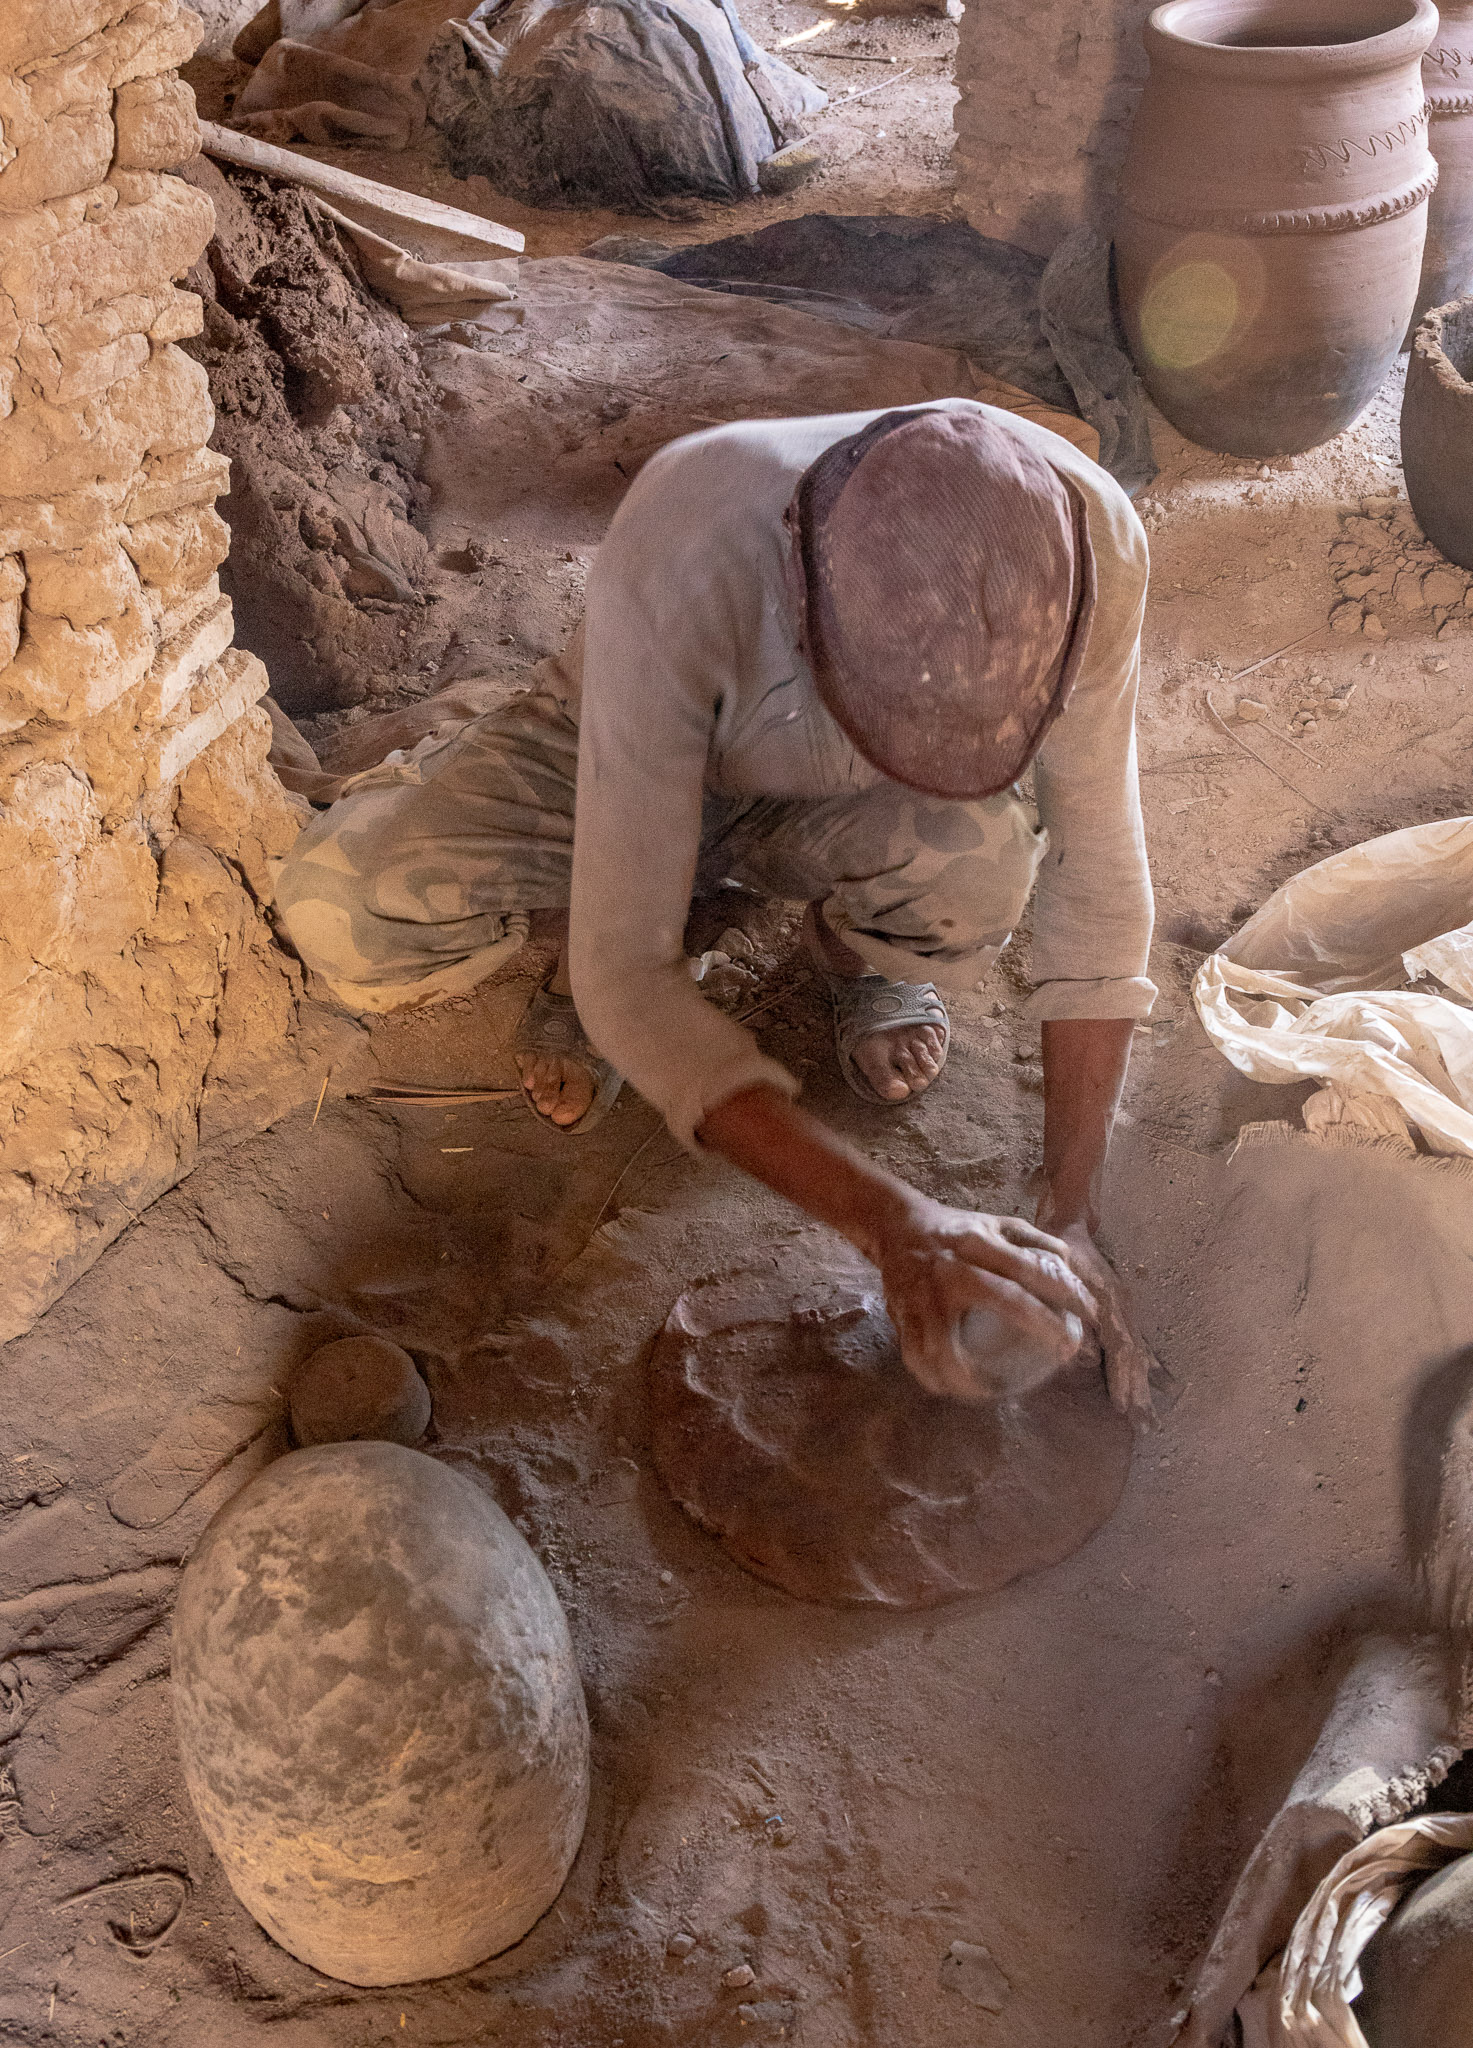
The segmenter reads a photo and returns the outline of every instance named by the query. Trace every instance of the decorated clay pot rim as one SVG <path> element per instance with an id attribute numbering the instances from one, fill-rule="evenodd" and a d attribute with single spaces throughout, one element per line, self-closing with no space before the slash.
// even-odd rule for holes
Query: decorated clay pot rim
<path id="1" fill-rule="evenodd" d="M 1347 30 L 1358 17 L 1367 31 L 1343 42 L 1294 44 L 1231 44 L 1214 39 L 1226 30 L 1269 29 L 1288 11 L 1281 0 L 1168 0 L 1150 14 L 1144 36 L 1152 61 L 1174 69 L 1239 80 L 1285 81 L 1374 74 L 1419 57 L 1428 49 L 1440 25 L 1434 0 L 1293 0 L 1293 13 L 1307 25 L 1321 19 L 1327 29 L 1343 24 Z"/>
<path id="2" fill-rule="evenodd" d="M 1417 326 L 1413 344 L 1416 354 L 1426 361 L 1437 381 L 1449 391 L 1473 398 L 1473 381 L 1461 372 L 1446 351 L 1443 342 L 1445 324 L 1451 316 L 1463 313 L 1469 317 L 1469 326 L 1473 329 L 1473 296 L 1450 301 L 1428 311 Z M 1468 338 L 1473 344 L 1473 333 Z M 1473 357 L 1473 346 L 1468 353 Z"/>
<path id="3" fill-rule="evenodd" d="M 1423 174 L 1388 193 L 1373 194 L 1359 201 L 1331 207 L 1272 209 L 1253 211 L 1169 202 L 1148 194 L 1122 198 L 1122 209 L 1149 221 L 1197 232 L 1225 235 L 1279 236 L 1342 233 L 1379 225 L 1398 218 L 1427 202 L 1438 184 L 1439 167 L 1434 160 Z"/>

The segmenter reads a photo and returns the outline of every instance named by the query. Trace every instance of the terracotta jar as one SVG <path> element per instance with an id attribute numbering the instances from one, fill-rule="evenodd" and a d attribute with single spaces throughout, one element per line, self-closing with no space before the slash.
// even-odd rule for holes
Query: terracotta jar
<path id="1" fill-rule="evenodd" d="M 1442 0 L 1438 33 L 1421 64 L 1429 109 L 1429 143 L 1439 169 L 1439 182 L 1430 202 L 1421 285 L 1413 325 L 1429 310 L 1473 292 L 1473 0 Z"/>
<path id="2" fill-rule="evenodd" d="M 1402 458 L 1410 504 L 1424 533 L 1443 554 L 1466 569 L 1473 569 L 1473 297 L 1467 297 L 1429 312 L 1415 332 L 1401 419 Z"/>
<path id="3" fill-rule="evenodd" d="M 1433 0 L 1170 0 L 1151 14 L 1145 33 L 1151 68 L 1123 169 L 1117 251 L 1120 300 L 1131 347 L 1147 388 L 1168 418 L 1193 442 L 1255 458 L 1303 451 L 1332 438 L 1361 412 L 1395 359 L 1417 297 L 1429 198 L 1436 184 L 1420 65 L 1438 25 Z"/>

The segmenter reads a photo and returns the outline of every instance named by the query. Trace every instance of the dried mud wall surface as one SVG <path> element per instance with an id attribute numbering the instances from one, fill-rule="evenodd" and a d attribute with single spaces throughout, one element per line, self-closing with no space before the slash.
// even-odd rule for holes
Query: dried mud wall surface
<path id="1" fill-rule="evenodd" d="M 230 491 L 219 507 L 233 538 L 221 582 L 234 601 L 237 639 L 267 663 L 274 698 L 295 716 L 345 708 L 398 679 L 425 624 L 428 548 L 414 522 L 429 495 L 417 478 L 425 419 L 433 404 L 411 331 L 395 310 L 364 285 L 351 247 L 311 195 L 199 158 L 182 175 L 214 205 L 214 238 L 186 280 L 203 299 L 203 331 L 183 345 L 205 372 L 216 418 L 213 446 L 230 460 Z"/>
<path id="2" fill-rule="evenodd" d="M 265 1122 L 291 1103 L 281 1076 L 299 1038 L 299 973 L 276 946 L 259 907 L 270 870 L 299 829 L 299 811 L 267 767 L 266 669 L 233 644 L 232 609 L 217 580 L 229 537 L 213 501 L 228 487 L 228 462 L 208 447 L 213 418 L 204 372 L 178 345 L 201 327 L 200 298 L 176 287 L 212 234 L 210 201 L 169 172 L 200 145 L 192 94 L 175 73 L 199 41 L 199 20 L 174 0 L 5 0 L 0 9 L 0 874 L 4 879 L 0 950 L 0 1339 L 15 1334 L 191 1161 L 202 1138 Z"/>
<path id="3" fill-rule="evenodd" d="M 1107 235 L 1112 231 L 1116 181 L 1147 67 L 1141 32 L 1154 0 L 1038 0 L 1015 8 L 974 0 L 961 18 L 956 66 L 957 100 L 954 115 L 959 196 L 967 219 L 978 231 L 1047 255 L 1072 228 L 1086 222 Z"/>

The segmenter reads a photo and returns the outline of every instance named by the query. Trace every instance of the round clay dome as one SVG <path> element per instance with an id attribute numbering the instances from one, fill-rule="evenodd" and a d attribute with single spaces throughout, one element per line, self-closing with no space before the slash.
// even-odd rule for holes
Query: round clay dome
<path id="1" fill-rule="evenodd" d="M 352 1440 L 381 1440 L 413 1446 L 423 1437 L 432 1416 L 431 1396 L 410 1355 L 398 1345 L 375 1334 L 342 1338 L 320 1347 L 293 1373 L 288 1391 L 292 1434 L 300 1447 Z"/>
<path id="2" fill-rule="evenodd" d="M 588 1799 L 588 1734 L 584 1701 L 565 1617 L 538 1560 L 505 1515 L 473 1481 L 414 1449 L 379 1441 L 321 1445 L 280 1458 L 211 1521 L 183 1575 L 174 1621 L 173 1686 L 186 1781 L 202 1825 L 239 1899 L 275 1941 L 317 1971 L 364 1987 L 429 1979 L 468 1968 L 518 1941 L 557 1898 L 582 1838 Z"/>

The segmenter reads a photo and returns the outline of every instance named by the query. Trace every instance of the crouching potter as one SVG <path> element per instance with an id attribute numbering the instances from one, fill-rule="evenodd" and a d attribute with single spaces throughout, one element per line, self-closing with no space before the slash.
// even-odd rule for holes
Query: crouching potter
<path id="1" fill-rule="evenodd" d="M 967 1310 L 987 1309 L 1061 1366 L 1077 1352 L 1081 1324 L 1098 1335 L 1116 1403 L 1143 1411 L 1148 1365 L 1122 1286 L 1094 1245 L 1100 1176 L 1135 1024 L 1156 993 L 1145 974 L 1153 911 L 1138 803 L 1133 722 L 1147 568 L 1144 535 L 1124 493 L 1103 470 L 1047 429 L 972 401 L 948 400 L 913 410 L 734 424 L 673 443 L 647 464 L 618 512 L 591 572 L 582 647 L 543 669 L 543 687 L 358 780 L 299 840 L 278 887 L 286 934 L 346 1004 L 376 1011 L 465 990 L 495 970 L 523 938 L 530 910 L 572 907 L 563 958 L 517 1034 L 519 1067 L 534 1112 L 572 1134 L 604 1115 L 626 1075 L 685 1141 L 723 1155 L 843 1234 L 880 1269 L 908 1368 L 934 1393 L 998 1396 L 958 1337 Z M 832 993 L 838 1058 L 850 1086 L 872 1103 L 900 1103 L 933 1085 L 948 1055 L 944 989 L 974 989 L 1035 890 L 1032 1015 L 1043 1023 L 1046 1183 L 1036 1224 L 946 1207 L 901 1182 L 797 1105 L 798 1082 L 698 990 L 682 942 L 692 891 L 728 881 L 806 905 L 806 942 Z M 1032 763 L 1035 802 L 1018 787 Z"/>

